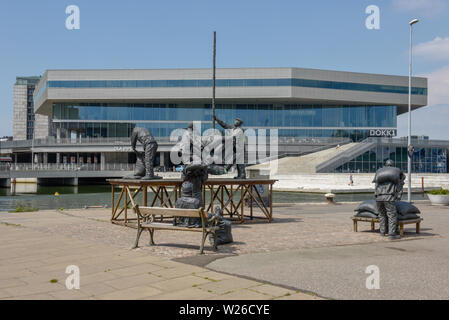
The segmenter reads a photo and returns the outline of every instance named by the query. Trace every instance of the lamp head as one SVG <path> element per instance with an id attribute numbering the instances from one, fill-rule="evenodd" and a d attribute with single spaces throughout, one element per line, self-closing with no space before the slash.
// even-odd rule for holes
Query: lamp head
<path id="1" fill-rule="evenodd" d="M 419 20 L 417 19 L 413 19 L 413 20 L 409 22 L 410 26 L 414 24 L 419 22 Z"/>

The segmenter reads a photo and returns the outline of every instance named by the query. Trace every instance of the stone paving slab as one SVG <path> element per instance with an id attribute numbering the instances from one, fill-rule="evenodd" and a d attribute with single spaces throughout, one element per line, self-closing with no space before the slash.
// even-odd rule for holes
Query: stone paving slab
<path id="1" fill-rule="evenodd" d="M 0 299 L 11 299 L 18 300 L 25 299 L 52 300 L 69 299 L 73 300 L 100 299 L 222 299 L 231 297 L 244 299 L 248 297 L 263 299 L 275 299 L 280 289 L 275 287 L 263 294 L 253 291 L 245 292 L 246 286 L 262 285 L 261 283 L 211 271 L 197 266 L 171 261 L 169 257 L 154 255 L 147 251 L 125 249 L 103 244 L 97 246 L 93 239 L 83 240 L 64 236 L 60 233 L 52 234 L 24 226 L 0 224 Z M 66 276 L 65 270 L 68 265 L 77 265 L 80 269 L 80 290 L 68 290 L 65 286 Z M 220 288 L 221 282 L 226 282 L 227 292 L 223 292 Z M 214 284 L 211 288 L 200 288 L 209 284 Z M 58 223 L 60 216 L 52 223 Z M 229 294 L 225 297 L 220 297 L 224 293 Z M 230 292 L 235 292 L 233 296 L 229 296 Z"/>
<path id="2" fill-rule="evenodd" d="M 449 207 L 435 207 L 425 204 L 418 204 L 424 218 L 421 235 L 417 236 L 413 227 L 406 229 L 406 235 L 403 239 L 391 241 L 387 237 L 382 240 L 368 243 L 290 249 L 282 251 L 260 252 L 228 257 L 211 262 L 207 267 L 220 272 L 227 272 L 237 275 L 256 278 L 263 281 L 282 285 L 305 292 L 311 292 L 321 297 L 337 299 L 449 299 Z M 366 288 L 367 273 L 366 268 L 372 265 L 378 266 L 380 274 L 380 288 L 370 290 Z M 381 238 L 378 232 L 373 233 L 365 229 L 361 232 Z M 297 294 L 293 294 L 280 299 L 295 299 Z M 369 223 L 364 227 L 369 229 Z"/>
<path id="3" fill-rule="evenodd" d="M 357 204 L 339 205 L 317 205 L 291 204 L 275 207 L 274 223 L 260 223 L 233 224 L 232 228 L 234 243 L 220 246 L 218 252 L 213 252 L 207 240 L 204 253 L 209 256 L 231 255 L 261 252 L 272 252 L 300 248 L 317 248 L 325 246 L 333 246 L 348 245 L 389 241 L 379 237 L 377 232 L 370 232 L 370 225 L 366 223 L 359 223 L 359 232 L 353 233 L 351 217 Z M 0 212 L 0 221 L 20 225 L 47 233 L 63 235 L 73 241 L 79 248 L 73 254 L 83 254 L 84 247 L 74 240 L 87 240 L 97 246 L 112 246 L 125 249 L 130 249 L 134 243 L 137 230 L 109 223 L 111 209 L 65 210 L 63 214 L 59 212 L 50 210 L 30 213 L 10 214 Z M 149 236 L 147 232 L 142 233 L 139 250 L 148 255 L 172 258 L 180 258 L 198 255 L 201 235 L 194 233 L 170 231 L 155 231 L 155 246 L 148 246 Z M 406 226 L 406 239 L 415 239 L 439 235 L 425 232 L 426 220 L 422 223 L 423 233 L 417 236 L 413 231 L 413 225 Z M 49 252 L 49 259 L 58 259 L 58 253 L 56 249 Z M 45 223 L 34 223 L 36 215 L 45 217 Z M 117 263 L 122 263 L 127 260 L 118 259 Z M 94 254 L 89 254 L 90 257 L 97 258 Z M 131 209 L 128 216 L 132 216 Z M 17 255 L 18 259 L 24 255 Z M 40 248 L 36 245 L 36 251 Z"/>
<path id="4" fill-rule="evenodd" d="M 140 248 L 131 250 L 136 234 L 135 229 L 114 225 L 109 222 L 110 210 L 101 209 L 87 210 L 82 209 L 60 212 L 53 210 L 25 213 L 0 213 L 0 299 L 24 297 L 50 299 L 159 299 L 166 297 L 193 299 L 192 295 L 199 292 L 198 299 L 217 299 L 239 295 L 243 298 L 284 299 L 301 298 L 308 299 L 315 298 L 291 288 L 291 281 L 270 281 L 268 285 L 262 276 L 256 272 L 241 274 L 252 279 L 235 277 L 236 269 L 223 270 L 229 274 L 204 269 L 203 257 L 220 262 L 224 256 L 243 257 L 249 254 L 268 254 L 292 250 L 380 244 L 389 245 L 388 239 L 379 237 L 378 232 L 371 232 L 369 224 L 360 224 L 358 233 L 353 232 L 350 218 L 357 204 L 331 205 L 298 205 L 290 204 L 275 208 L 274 223 L 261 223 L 233 224 L 234 243 L 221 246 L 216 254 L 206 245 L 206 255 L 198 256 L 200 238 L 197 234 L 164 231 L 155 234 L 156 246 L 146 246 L 148 235 L 143 234 Z M 406 229 L 406 236 L 401 240 L 439 239 L 444 232 L 445 225 L 432 215 L 425 215 L 430 206 L 420 204 L 423 214 L 422 234 L 416 235 L 412 227 Z M 67 290 L 65 286 L 65 268 L 69 265 L 78 265 L 81 272 L 81 290 Z M 447 214 L 449 210 L 440 209 L 442 215 Z M 252 270 L 251 261 L 245 268 Z M 53 279 L 57 279 L 58 283 L 49 283 Z M 309 292 L 309 288 L 297 288 Z"/>

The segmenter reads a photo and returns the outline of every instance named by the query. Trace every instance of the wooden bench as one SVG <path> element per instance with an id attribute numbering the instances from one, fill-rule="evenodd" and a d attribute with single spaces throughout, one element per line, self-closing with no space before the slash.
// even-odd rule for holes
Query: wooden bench
<path id="1" fill-rule="evenodd" d="M 422 220 L 423 222 L 423 218 L 419 218 L 415 219 L 403 220 L 398 220 L 399 229 L 400 231 L 400 235 L 403 236 L 404 232 L 404 225 L 409 224 L 416 224 L 416 233 L 419 234 L 420 232 L 420 224 Z M 359 221 L 364 222 L 370 222 L 371 224 L 371 230 L 374 231 L 375 229 L 375 223 L 379 223 L 379 218 L 357 217 L 354 216 L 350 218 L 354 221 L 353 222 L 354 232 L 357 232 L 357 224 Z"/>
<path id="2" fill-rule="evenodd" d="M 144 229 L 148 229 L 150 236 L 150 245 L 154 245 L 154 230 L 161 230 L 183 231 L 196 232 L 202 232 L 202 239 L 200 249 L 200 254 L 203 254 L 205 240 L 209 234 L 213 234 L 215 242 L 214 251 L 217 251 L 217 232 L 219 228 L 217 225 L 218 220 L 216 216 L 208 220 L 203 208 L 197 209 L 184 209 L 172 208 L 150 207 L 141 207 L 136 204 L 134 204 L 133 208 L 137 216 L 137 235 L 134 248 L 138 248 L 139 239 L 141 234 Z M 155 216 L 161 216 L 162 219 L 165 216 L 176 217 L 197 218 L 201 218 L 201 227 L 197 228 L 193 227 L 177 226 L 170 223 L 155 222 Z"/>

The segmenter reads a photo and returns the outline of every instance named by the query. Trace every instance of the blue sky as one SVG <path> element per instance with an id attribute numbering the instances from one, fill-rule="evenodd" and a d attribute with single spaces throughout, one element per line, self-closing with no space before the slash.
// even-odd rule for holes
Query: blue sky
<path id="1" fill-rule="evenodd" d="M 52 0 L 2 1 L 0 6 L 0 107 L 3 115 L 0 119 L 0 135 L 12 135 L 13 86 L 16 76 L 40 75 L 47 69 L 70 68 L 153 68 L 210 67 L 213 30 L 217 30 L 217 67 L 299 67 L 403 75 L 408 75 L 408 22 L 413 18 L 421 19 L 414 29 L 414 74 L 429 77 L 429 106 L 413 112 L 413 134 L 426 134 L 435 139 L 449 139 L 449 13 L 449 0 L 348 0 L 342 1 L 324 0 L 306 1 L 226 0 L 173 0 L 169 1 L 137 0 L 117 1 L 93 0 Z M 65 10 L 68 5 L 76 5 L 80 8 L 81 30 L 67 30 L 65 26 L 66 15 Z M 380 30 L 367 30 L 365 7 L 376 4 L 380 9 Z M 401 115 L 398 120 L 399 135 L 406 135 L 407 115 Z"/>

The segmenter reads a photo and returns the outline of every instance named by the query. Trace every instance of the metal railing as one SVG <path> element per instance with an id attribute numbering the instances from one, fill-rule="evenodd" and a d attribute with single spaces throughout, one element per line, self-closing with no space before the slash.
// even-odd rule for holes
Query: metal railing
<path id="1" fill-rule="evenodd" d="M 437 147 L 445 148 L 449 148 L 449 140 L 435 140 L 415 139 L 411 139 L 411 143 L 414 147 L 429 148 L 439 148 Z M 401 138 L 368 138 L 361 142 L 383 144 L 391 146 L 403 147 L 407 147 L 407 139 Z"/>
<path id="2" fill-rule="evenodd" d="M 1 141 L 0 146 L 2 148 L 21 148 L 45 146 L 68 145 L 80 144 L 89 145 L 130 145 L 130 138 L 126 137 L 93 138 L 91 137 L 65 138 L 47 137 L 47 138 L 28 140 Z M 278 142 L 284 144 L 292 143 L 297 144 L 339 144 L 346 143 L 351 140 L 347 138 L 323 138 L 291 137 L 286 137 L 280 136 L 278 138 Z M 170 143 L 170 137 L 155 137 L 158 143 Z"/>
<path id="3" fill-rule="evenodd" d="M 349 161 L 370 149 L 376 145 L 376 142 L 369 139 L 365 139 L 349 149 L 344 151 L 333 157 L 319 164 L 316 168 L 316 172 L 323 172 L 327 171 L 332 170 Z"/>
<path id="4" fill-rule="evenodd" d="M 135 167 L 135 164 L 119 163 L 108 163 L 101 165 L 100 163 L 92 164 L 58 163 L 46 163 L 48 164 L 40 163 L 33 164 L 31 163 L 13 163 L 11 164 L 4 164 L 0 165 L 0 171 L 133 171 Z"/>
<path id="5" fill-rule="evenodd" d="M 260 159 L 258 159 L 256 164 L 260 164 L 265 163 L 269 161 L 276 160 L 287 157 L 297 157 L 326 150 L 335 147 L 339 145 L 341 146 L 353 142 L 349 139 L 340 139 L 336 140 L 328 140 L 329 142 L 328 143 L 324 145 L 320 145 L 314 148 L 297 152 L 284 152 L 276 156 L 267 157 Z"/>
<path id="6" fill-rule="evenodd" d="M 43 139 L 23 140 L 3 141 L 0 145 L 1 148 L 20 148 L 45 146 L 68 145 L 84 144 L 85 145 L 130 145 L 130 138 L 126 137 L 102 138 L 83 137 L 73 138 L 64 138 L 48 137 Z M 170 142 L 168 137 L 156 137 L 157 143 L 168 143 Z"/>

